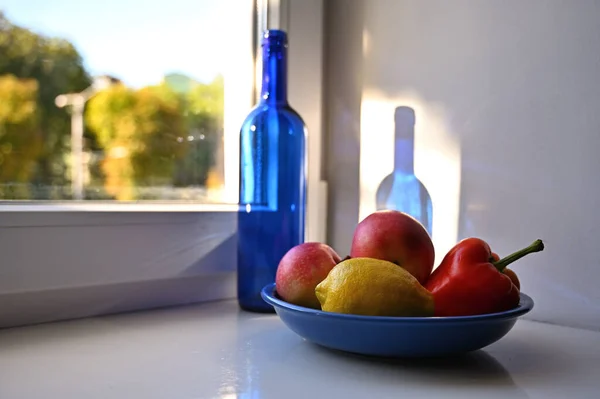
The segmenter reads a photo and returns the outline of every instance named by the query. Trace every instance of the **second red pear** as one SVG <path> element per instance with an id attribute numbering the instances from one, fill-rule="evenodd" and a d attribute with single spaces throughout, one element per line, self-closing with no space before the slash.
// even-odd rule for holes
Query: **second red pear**
<path id="1" fill-rule="evenodd" d="M 435 253 L 432 241 L 424 226 L 411 216 L 403 212 L 391 210 L 384 210 L 372 213 L 360 222 L 355 229 L 350 253 L 350 257 L 366 257 L 390 261 L 402 267 L 414 276 L 422 285 L 431 273 L 433 268 Z"/>

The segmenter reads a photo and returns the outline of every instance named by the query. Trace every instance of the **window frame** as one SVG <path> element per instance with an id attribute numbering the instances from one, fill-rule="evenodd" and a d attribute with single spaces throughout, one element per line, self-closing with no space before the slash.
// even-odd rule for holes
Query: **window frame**
<path id="1" fill-rule="evenodd" d="M 0 327 L 5 327 L 186 303 L 231 298 L 236 296 L 235 250 L 235 205 L 154 202 L 106 203 L 66 201 L 61 203 L 0 201 L 0 251 L 3 255 L 0 264 Z M 289 99 L 292 106 L 303 116 L 308 132 L 308 172 L 306 241 L 326 241 L 326 184 L 321 177 L 321 155 L 323 123 L 323 0 L 255 0 L 254 66 L 258 60 L 260 31 L 266 27 L 285 29 L 289 37 Z M 253 71 L 253 85 L 246 85 L 248 108 L 239 107 L 240 98 L 236 99 L 239 111 L 225 120 L 225 129 L 238 129 L 257 96 L 258 74 Z M 237 154 L 237 141 L 230 136 L 225 148 L 227 154 Z M 237 165 L 225 171 L 225 179 L 237 181 Z M 237 197 L 237 190 L 227 192 L 229 201 Z"/>

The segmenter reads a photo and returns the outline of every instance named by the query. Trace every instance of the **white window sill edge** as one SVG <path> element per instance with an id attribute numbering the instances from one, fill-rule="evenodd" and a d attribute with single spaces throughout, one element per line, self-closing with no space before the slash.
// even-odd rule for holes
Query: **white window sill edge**
<path id="1" fill-rule="evenodd" d="M 117 203 L 87 202 L 51 202 L 45 201 L 35 202 L 15 201 L 7 202 L 0 201 L 0 213 L 25 212 L 235 212 L 239 209 L 237 204 L 219 204 L 167 202 L 149 201 Z"/>
<path id="2" fill-rule="evenodd" d="M 209 211 L 203 212 L 63 212 L 7 212 L 0 215 L 0 327 L 9 327 L 134 310 L 230 298 L 235 296 L 237 221 L 236 212 Z"/>
<path id="3" fill-rule="evenodd" d="M 191 277 L 184 277 L 145 281 L 45 290 L 15 293 L 0 293 L 0 328 L 6 328 L 104 315 L 176 306 L 236 298 L 236 272 L 217 272 Z"/>

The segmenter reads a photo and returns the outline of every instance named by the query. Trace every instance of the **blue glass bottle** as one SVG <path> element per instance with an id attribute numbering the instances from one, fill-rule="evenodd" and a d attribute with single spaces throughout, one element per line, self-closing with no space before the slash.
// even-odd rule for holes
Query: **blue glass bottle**
<path id="1" fill-rule="evenodd" d="M 276 270 L 280 260 L 288 250 L 304 241 L 305 218 L 306 166 L 305 156 L 306 128 L 302 118 L 289 105 L 287 99 L 287 34 L 280 30 L 266 30 L 262 38 L 263 75 L 260 101 L 243 122 L 240 135 L 240 190 L 239 195 L 237 264 L 238 280 L 238 302 L 242 309 L 258 312 L 273 312 L 273 307 L 262 300 L 260 292 L 264 286 L 275 281 Z"/>
<path id="2" fill-rule="evenodd" d="M 414 137 L 415 115 L 413 109 L 409 107 L 397 107 L 395 111 L 395 142 L 394 169 L 392 173 L 385 177 L 378 188 L 376 195 L 376 204 L 377 210 L 390 209 L 404 212 L 414 217 L 424 226 L 430 235 L 432 235 L 432 203 L 430 195 L 425 187 L 414 174 Z"/>

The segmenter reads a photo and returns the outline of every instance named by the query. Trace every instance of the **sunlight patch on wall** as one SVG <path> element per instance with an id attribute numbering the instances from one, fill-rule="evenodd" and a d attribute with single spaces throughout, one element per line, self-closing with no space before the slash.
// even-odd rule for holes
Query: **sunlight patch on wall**
<path id="1" fill-rule="evenodd" d="M 452 133 L 443 107 L 426 102 L 413 92 L 406 92 L 396 96 L 388 96 L 377 90 L 364 90 L 361 107 L 360 152 L 360 192 L 359 221 L 376 210 L 376 192 L 383 179 L 394 170 L 394 113 L 397 106 L 405 106 L 413 108 L 415 115 L 414 172 L 417 178 L 424 184 L 430 195 L 433 207 L 433 232 L 432 237 L 436 250 L 436 267 L 444 254 L 457 242 L 460 212 L 461 151 L 459 141 Z"/>
<path id="2" fill-rule="evenodd" d="M 371 35 L 367 29 L 363 29 L 362 40 L 362 47 L 363 57 L 368 57 L 370 53 L 371 49 Z"/>

